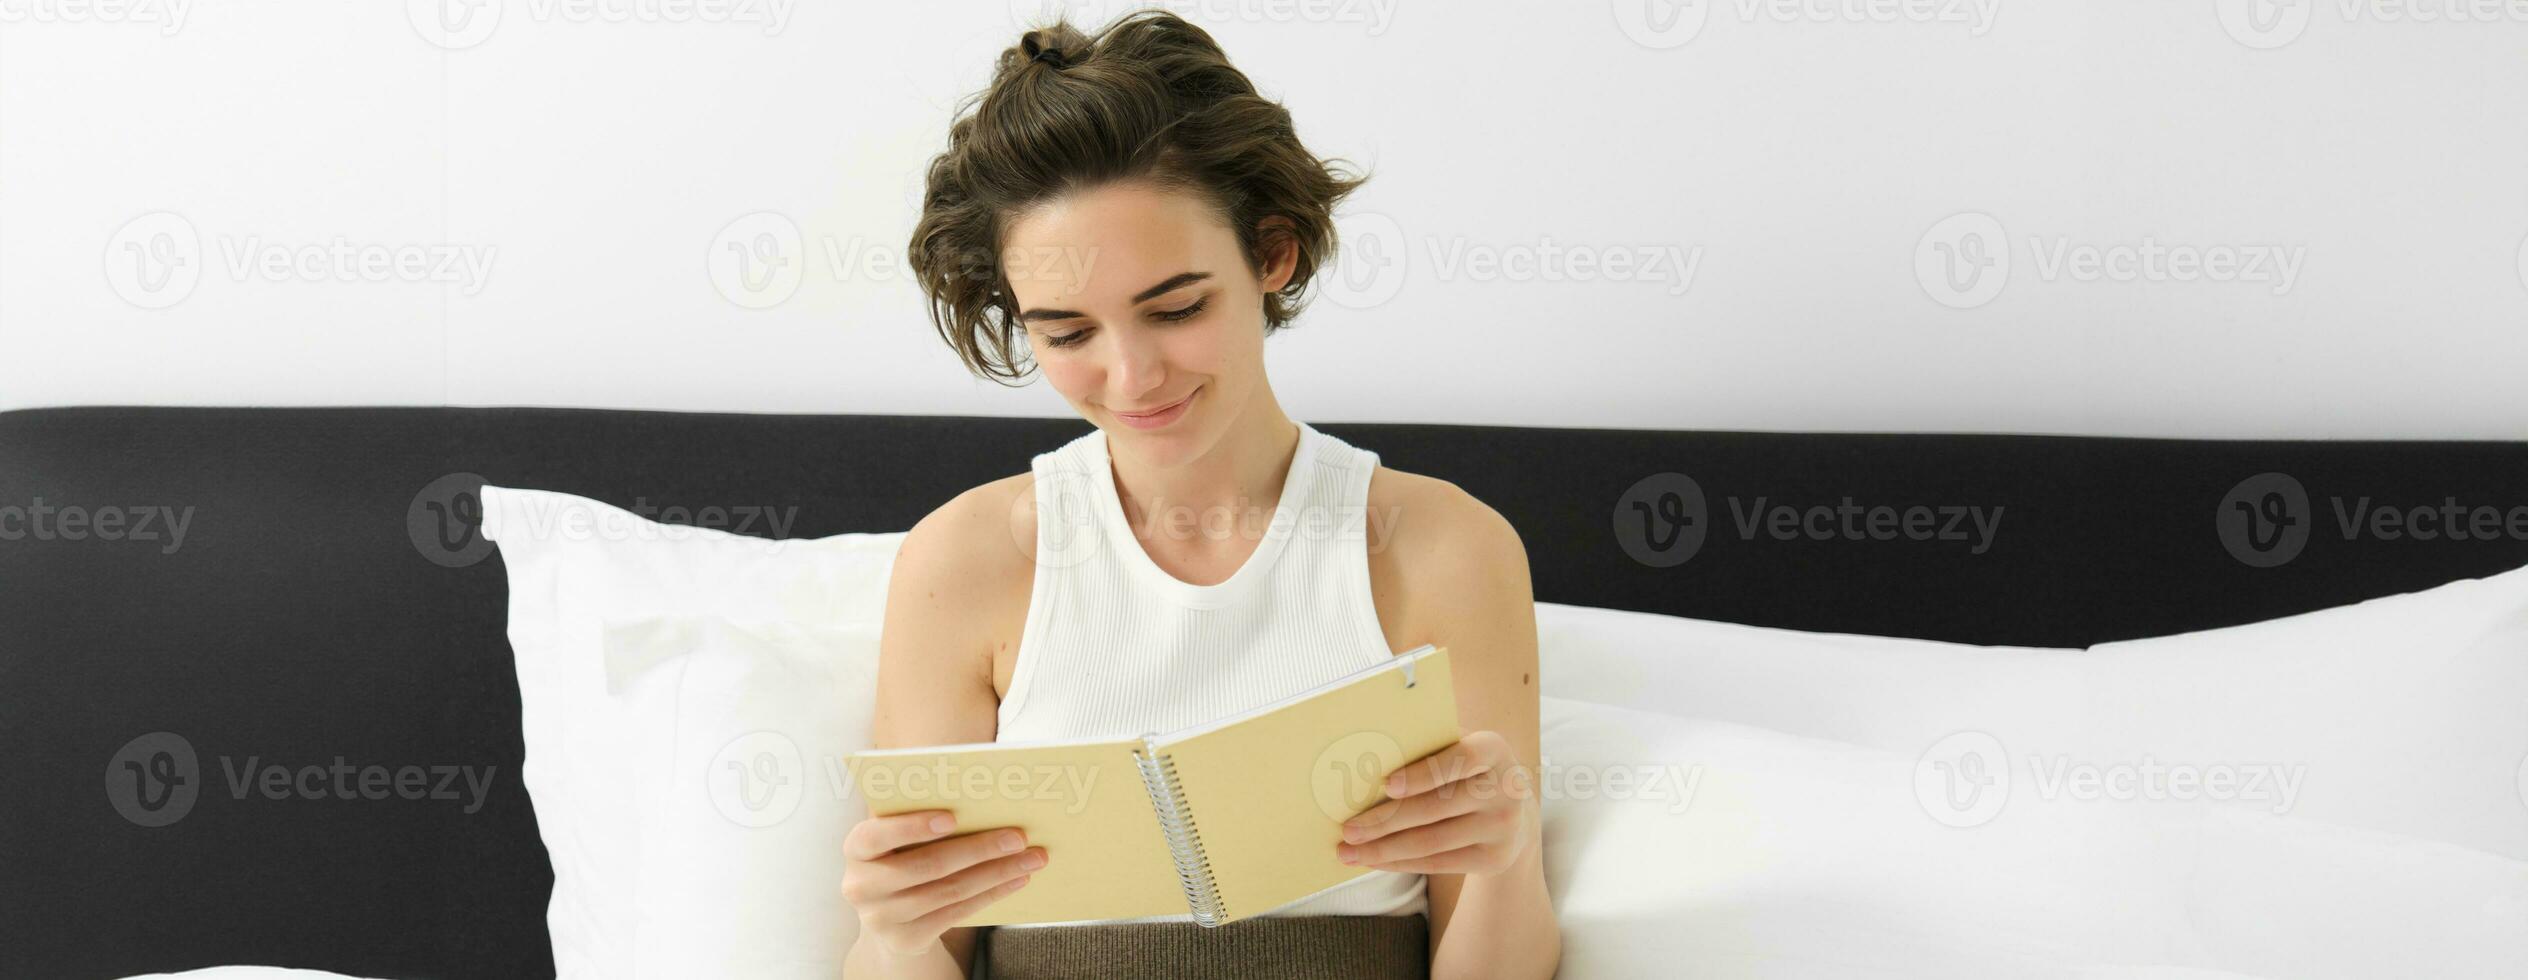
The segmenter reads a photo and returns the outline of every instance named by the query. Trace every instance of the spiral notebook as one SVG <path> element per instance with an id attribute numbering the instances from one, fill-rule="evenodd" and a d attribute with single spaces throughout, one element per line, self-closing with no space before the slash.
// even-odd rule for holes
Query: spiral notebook
<path id="1" fill-rule="evenodd" d="M 957 925 L 976 926 L 1185 915 L 1208 927 L 1264 913 L 1358 878 L 1374 869 L 1339 862 L 1340 823 L 1382 801 L 1385 775 L 1456 742 L 1460 734 L 1446 648 L 1426 644 L 1375 665 L 1250 711 L 1179 731 L 1052 742 L 982 743 L 863 751 L 848 758 L 854 788 L 878 816 L 937 808 L 955 812 L 959 834 L 1015 826 L 1047 851 L 1048 861 L 1023 888 L 979 910 Z"/>

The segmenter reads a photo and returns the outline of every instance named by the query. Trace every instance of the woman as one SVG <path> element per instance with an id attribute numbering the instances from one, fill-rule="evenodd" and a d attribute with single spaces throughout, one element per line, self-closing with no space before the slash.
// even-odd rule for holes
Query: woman
<path id="1" fill-rule="evenodd" d="M 1504 518 L 1448 482 L 1377 466 L 1378 457 L 1286 417 L 1266 377 L 1263 340 L 1298 313 L 1297 297 L 1334 248 L 1333 206 L 1362 181 L 1343 177 L 1304 150 L 1283 107 L 1261 98 L 1206 32 L 1160 9 L 1128 13 L 1091 40 L 1065 24 L 1027 32 L 952 126 L 949 149 L 934 160 L 910 252 L 941 334 L 978 376 L 1019 381 L 1018 347 L 1095 431 L 1032 461 L 1030 471 L 970 489 L 918 522 L 901 545 L 886 610 L 873 740 L 881 746 L 1048 739 L 1185 727 L 1279 699 L 1427 642 L 1450 649 L 1463 738 L 1397 774 L 1385 800 L 1350 822 L 1341 859 L 1372 870 L 1345 885 L 1226 928 L 1246 931 L 1234 964 L 1201 962 L 1227 946 L 1182 917 L 983 930 L 991 976 L 1049 963 L 1099 977 L 1149 968 L 1170 975 L 1330 975 L 1272 957 L 1339 949 L 1346 976 L 1551 977 L 1561 949 L 1542 869 L 1539 813 L 1529 774 L 1538 755 L 1537 642 L 1524 548 Z M 1029 871 L 1060 860 L 1009 829 L 953 827 L 940 810 L 864 820 L 849 833 L 843 890 L 862 922 L 847 974 L 854 978 L 965 977 L 980 931 L 951 925 L 1027 884 Z"/>

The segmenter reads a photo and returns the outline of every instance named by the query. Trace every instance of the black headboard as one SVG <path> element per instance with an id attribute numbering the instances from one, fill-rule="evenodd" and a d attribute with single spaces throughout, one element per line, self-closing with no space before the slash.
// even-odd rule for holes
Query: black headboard
<path id="1" fill-rule="evenodd" d="M 902 530 L 962 489 L 1025 470 L 1029 457 L 1088 430 L 1080 419 L 706 414 L 579 410 L 71 408 L 0 413 L 0 902 L 0 976 L 96 977 L 254 962 L 386 977 L 551 976 L 544 913 L 552 878 L 518 774 L 518 694 L 505 637 L 504 569 L 464 522 L 478 481 L 566 491 L 677 519 L 671 508 L 730 508 L 681 520 L 767 535 L 778 517 L 787 536 Z M 1314 423 L 1397 467 L 1450 480 L 1505 514 L 1525 537 L 1538 599 L 1803 629 L 2061 646 L 2229 625 L 2528 565 L 2528 443 L 2226 442 L 2016 436 L 1803 434 Z M 228 782 L 246 763 L 326 766 L 339 756 L 351 766 L 464 766 L 496 774 L 474 813 L 463 799 L 270 800 Z M 147 779 L 109 779 L 121 763 L 158 760 L 177 743 L 196 758 L 198 798 L 177 820 L 130 797 Z"/>

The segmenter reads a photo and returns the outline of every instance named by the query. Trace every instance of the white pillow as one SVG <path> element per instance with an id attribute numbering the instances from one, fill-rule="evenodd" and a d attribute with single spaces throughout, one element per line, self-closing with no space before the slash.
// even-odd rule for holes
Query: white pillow
<path id="1" fill-rule="evenodd" d="M 2033 808 L 1968 834 L 1929 819 L 1914 793 L 1912 760 L 1901 754 L 1719 721 L 1681 718 L 1548 697 L 1542 699 L 1543 811 L 1547 877 L 1564 936 L 1564 980 L 1649 976 L 1807 977 L 1886 976 L 1999 977 L 2065 976 L 2072 965 L 2168 961 L 2167 938 L 2182 931 L 2182 890 L 2159 870 L 2170 863 L 2151 827 L 2100 807 Z"/>
<path id="2" fill-rule="evenodd" d="M 226 965 L 169 973 L 126 976 L 123 980 L 359 980 L 363 979 L 326 971 L 253 965 Z"/>
<path id="3" fill-rule="evenodd" d="M 1542 691 L 1689 717 L 1725 720 L 1907 753 L 1938 763 L 1987 766 L 2007 781 L 2000 799 L 2047 795 L 2134 806 L 2233 806 L 2435 839 L 2528 859 L 2528 568 L 2482 579 L 2244 626 L 2096 646 L 2086 651 L 1970 646 L 1878 637 L 1806 633 L 1547 603 L 1538 604 Z M 1990 801 L 1949 815 L 1963 824 L 1997 819 Z M 2189 786 L 2128 781 L 2190 779 Z"/>
<path id="4" fill-rule="evenodd" d="M 2024 740 L 1996 730 L 2014 755 L 2061 750 L 2076 759 L 2150 759 L 2201 766 L 2262 762 L 2305 768 L 2288 814 L 2431 839 L 2528 860 L 2528 789 L 2521 782 L 2528 757 L 2528 568 L 2255 624 L 2096 646 L 2077 661 L 2084 700 L 2051 725 L 2031 728 Z"/>
<path id="5" fill-rule="evenodd" d="M 617 626 L 605 635 L 610 679 L 632 716 L 637 756 L 633 818 L 640 828 L 633 963 L 636 977 L 832 978 L 840 975 L 858 923 L 838 891 L 845 863 L 841 841 L 866 808 L 844 778 L 843 758 L 867 746 L 880 636 L 874 625 L 832 629 L 783 624 L 740 625 L 718 617 L 672 617 Z"/>
<path id="6" fill-rule="evenodd" d="M 1957 730 L 1962 717 L 2003 726 L 2073 695 L 2061 667 L 2078 649 L 1988 646 L 1853 634 L 1817 633 L 1539 601 L 1536 605 L 1542 695 L 1708 719 L 1911 752 Z"/>
<path id="7" fill-rule="evenodd" d="M 2440 843 L 2223 809 L 2106 807 L 2064 798 L 2012 797 L 2005 818 L 1965 829 L 1936 818 L 1944 809 L 1916 756 L 1722 722 L 1681 718 L 1548 697 L 1542 700 L 1543 806 L 1547 881 L 1566 941 L 1560 976 L 1568 980 L 1645 976 L 1994 978 L 2512 976 L 2528 945 L 2528 864 Z"/>
<path id="8" fill-rule="evenodd" d="M 2200 827 L 2186 911 L 2205 959 L 2278 977 L 2356 980 L 2379 977 L 2517 977 L 2528 968 L 2528 864 L 2443 842 L 2224 808 L 2206 813 Z"/>
<path id="9" fill-rule="evenodd" d="M 608 696 L 603 640 L 608 625 L 667 615 L 711 616 L 747 624 L 788 623 L 804 627 L 875 630 L 882 621 L 886 581 L 904 532 L 845 534 L 810 540 L 766 540 L 710 529 L 658 524 L 605 503 L 567 494 L 485 485 L 483 535 L 498 544 L 510 581 L 508 631 L 518 671 L 525 756 L 521 771 L 556 878 L 547 918 L 559 978 L 632 976 L 641 845 L 634 821 L 636 716 L 627 703 Z"/>

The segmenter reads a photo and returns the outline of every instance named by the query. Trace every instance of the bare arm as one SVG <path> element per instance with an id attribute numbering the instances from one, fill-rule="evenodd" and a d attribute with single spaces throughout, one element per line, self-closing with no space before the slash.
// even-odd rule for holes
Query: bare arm
<path id="1" fill-rule="evenodd" d="M 892 572 L 884 620 L 871 738 L 875 748 L 990 741 L 996 736 L 998 698 L 993 686 L 989 607 L 1014 586 L 1010 574 L 1029 574 L 1028 559 L 1011 546 L 1010 512 L 986 486 L 963 494 L 923 519 L 906 535 Z M 873 854 L 887 846 L 924 838 L 923 815 L 908 814 L 891 827 L 867 822 L 853 832 L 871 863 L 853 865 L 862 881 L 846 880 L 846 894 L 862 912 L 862 932 L 845 960 L 847 980 L 963 980 L 970 971 L 977 930 L 951 926 L 908 950 L 894 949 L 874 936 L 873 924 L 918 935 L 941 921 L 954 921 L 1008 893 L 1011 881 L 1024 882 L 1015 860 L 981 847 L 958 850 L 956 840 L 934 845 L 947 867 L 924 866 L 898 851 L 893 860 L 935 875 L 944 870 L 964 878 L 942 877 L 923 887 L 957 900 L 912 923 L 871 918 L 898 913 L 879 908 L 878 883 L 887 881 Z"/>
<path id="2" fill-rule="evenodd" d="M 1545 880 L 1536 766 L 1541 756 L 1534 603 L 1524 546 L 1508 522 L 1479 501 L 1446 484 L 1412 506 L 1427 518 L 1396 538 L 1399 552 L 1388 559 L 1408 599 L 1403 620 L 1414 634 L 1449 648 L 1463 735 L 1458 743 L 1392 776 L 1388 791 L 1395 799 L 1355 818 L 1374 837 L 1358 855 L 1377 868 L 1426 873 L 1431 917 L 1431 977 L 1549 978 L 1557 971 L 1562 941 Z"/>

